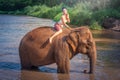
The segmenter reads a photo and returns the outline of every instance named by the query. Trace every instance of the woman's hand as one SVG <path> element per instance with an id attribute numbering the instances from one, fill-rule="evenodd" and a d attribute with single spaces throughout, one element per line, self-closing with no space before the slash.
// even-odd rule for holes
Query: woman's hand
<path id="1" fill-rule="evenodd" d="M 69 28 L 67 29 L 71 30 L 71 26 L 70 28 L 69 25 L 65 24 L 66 28 Z"/>
<path id="2" fill-rule="evenodd" d="M 67 13 L 66 18 L 68 23 L 70 23 L 69 13 L 68 15 Z"/>

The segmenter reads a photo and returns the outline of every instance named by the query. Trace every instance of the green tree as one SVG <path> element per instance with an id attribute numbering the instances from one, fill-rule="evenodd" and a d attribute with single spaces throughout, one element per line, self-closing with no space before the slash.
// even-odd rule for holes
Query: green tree
<path id="1" fill-rule="evenodd" d="M 5 11 L 9 11 L 13 10 L 22 9 L 27 6 L 32 4 L 32 0 L 0 0 L 0 10 Z"/>

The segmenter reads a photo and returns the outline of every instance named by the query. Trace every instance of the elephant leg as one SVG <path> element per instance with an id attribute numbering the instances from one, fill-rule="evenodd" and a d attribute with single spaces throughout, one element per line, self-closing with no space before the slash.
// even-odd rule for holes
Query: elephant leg
<path id="1" fill-rule="evenodd" d="M 65 58 L 67 59 L 61 59 L 58 61 L 57 62 L 57 72 L 60 73 L 69 73 L 70 67 L 70 63 L 69 59 Z"/>
<path id="2" fill-rule="evenodd" d="M 25 62 L 21 62 L 21 69 L 31 69 L 32 67 L 29 63 Z"/>
<path id="3" fill-rule="evenodd" d="M 39 70 L 39 67 L 37 66 L 32 66 L 31 69 L 34 70 Z"/>
<path id="4" fill-rule="evenodd" d="M 24 52 L 20 54 L 21 65 L 21 69 L 31 69 L 32 65 L 31 65 L 29 60 L 28 55 L 27 56 Z"/>

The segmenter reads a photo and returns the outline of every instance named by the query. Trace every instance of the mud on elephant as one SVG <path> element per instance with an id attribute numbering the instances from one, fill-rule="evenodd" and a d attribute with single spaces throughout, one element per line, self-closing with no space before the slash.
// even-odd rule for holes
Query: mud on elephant
<path id="1" fill-rule="evenodd" d="M 19 48 L 19 52 L 21 63 L 21 68 L 24 69 L 31 69 L 33 67 L 39 68 L 37 67 L 50 64 L 55 63 L 57 64 L 57 71 L 60 73 L 69 73 L 70 65 L 70 59 L 72 59 L 76 54 L 81 53 L 87 55 L 89 58 L 90 65 L 90 69 L 89 73 L 94 73 L 96 60 L 96 47 L 95 42 L 92 36 L 92 34 L 88 28 L 86 27 L 73 28 L 71 31 L 67 29 L 64 29 L 62 33 L 54 38 L 52 44 L 48 43 L 46 46 L 42 47 L 48 39 L 50 36 L 54 34 L 54 30 L 51 29 L 53 28 L 47 27 L 42 27 L 35 29 L 26 34 L 21 41 Z"/>

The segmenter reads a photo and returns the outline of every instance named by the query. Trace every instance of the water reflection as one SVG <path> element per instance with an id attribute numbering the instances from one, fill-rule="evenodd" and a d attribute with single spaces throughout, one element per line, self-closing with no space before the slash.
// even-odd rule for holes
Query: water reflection
<path id="1" fill-rule="evenodd" d="M 7 70 L 13 69 L 14 70 L 20 70 L 20 64 L 19 63 L 9 62 L 0 62 L 0 69 Z"/>
<path id="2" fill-rule="evenodd" d="M 22 70 L 21 73 L 20 80 L 81 80 L 79 79 L 84 80 L 84 79 L 87 80 L 95 80 L 94 74 L 86 74 L 83 76 L 82 74 L 82 77 L 79 73 L 79 77 L 78 74 L 77 75 L 78 77 L 76 77 L 75 78 L 75 74 L 62 74 L 48 73 L 42 72 L 32 71 Z M 84 78 L 85 76 L 86 78 L 87 79 Z"/>
<path id="3" fill-rule="evenodd" d="M 27 71 L 23 70 L 25 71 L 21 71 L 21 80 L 70 80 L 70 76 L 67 74 L 61 74 L 49 73 L 41 72 L 31 71 Z"/>
<path id="4" fill-rule="evenodd" d="M 20 76 L 21 80 L 54 80 L 54 76 L 53 78 L 52 74 L 42 72 L 32 71 L 28 71 L 22 70 L 21 73 L 21 78 Z"/>

